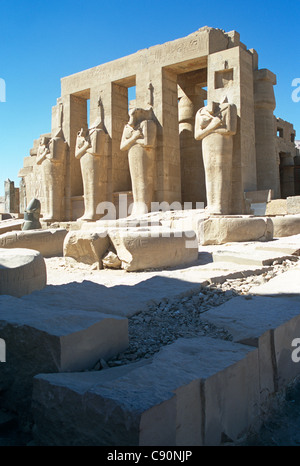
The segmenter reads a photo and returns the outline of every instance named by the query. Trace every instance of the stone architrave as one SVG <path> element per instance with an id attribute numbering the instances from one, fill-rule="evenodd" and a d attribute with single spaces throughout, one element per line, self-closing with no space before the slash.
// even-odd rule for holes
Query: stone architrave
<path id="1" fill-rule="evenodd" d="M 98 219 L 96 210 L 99 203 L 103 200 L 99 196 L 101 193 L 101 158 L 104 154 L 105 141 L 107 136 L 101 116 L 102 104 L 100 97 L 98 103 L 99 111 L 99 115 L 89 129 L 83 128 L 78 132 L 76 142 L 75 157 L 80 160 L 81 170 L 83 182 L 84 202 L 84 215 L 77 220 L 86 221 L 92 221 Z"/>
<path id="2" fill-rule="evenodd" d="M 157 131 L 157 126 L 154 120 L 154 115 L 152 107 L 147 109 L 137 108 L 131 109 L 129 113 L 129 121 L 125 126 L 123 131 L 120 148 L 123 151 L 128 151 L 129 168 L 131 177 L 133 197 L 133 209 L 130 216 L 139 216 L 148 213 L 151 209 L 151 202 L 153 201 L 154 189 L 155 163 L 155 151 Z"/>
<path id="3" fill-rule="evenodd" d="M 230 215 L 232 176 L 233 135 L 235 135 L 237 130 L 237 111 L 236 106 L 228 103 L 227 98 L 224 98 L 221 103 L 209 102 L 207 106 L 199 109 L 196 115 L 195 126 L 195 140 L 202 140 L 202 149 L 205 172 L 207 199 L 207 209 L 210 214 Z"/>
<path id="4" fill-rule="evenodd" d="M 63 204 L 64 194 L 65 163 L 67 144 L 64 138 L 62 130 L 62 108 L 61 106 L 60 119 L 60 124 L 58 129 L 54 136 L 50 138 L 44 137 L 46 136 L 41 137 L 37 151 L 36 163 L 42 167 L 42 174 L 44 197 L 43 220 L 47 222 L 57 221 L 61 220 Z"/>

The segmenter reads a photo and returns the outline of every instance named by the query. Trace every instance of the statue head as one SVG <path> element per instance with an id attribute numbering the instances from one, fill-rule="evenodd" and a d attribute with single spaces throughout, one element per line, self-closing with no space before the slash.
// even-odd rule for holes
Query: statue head
<path id="1" fill-rule="evenodd" d="M 129 112 L 129 119 L 128 124 L 133 127 L 139 125 L 142 121 L 147 120 L 152 120 L 154 116 L 153 109 L 152 107 L 145 109 L 137 107 L 133 107 Z"/>

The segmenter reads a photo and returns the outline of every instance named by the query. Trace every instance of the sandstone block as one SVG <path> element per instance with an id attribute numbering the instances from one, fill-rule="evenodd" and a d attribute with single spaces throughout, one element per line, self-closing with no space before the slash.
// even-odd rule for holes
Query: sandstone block
<path id="1" fill-rule="evenodd" d="M 300 214 L 300 196 L 289 196 L 291 197 L 287 197 L 286 201 L 287 209 L 287 214 Z"/>
<path id="2" fill-rule="evenodd" d="M 286 199 L 275 199 L 268 202 L 266 207 L 266 211 L 265 215 L 270 216 L 282 215 L 286 215 L 287 213 L 287 203 Z"/>
<path id="3" fill-rule="evenodd" d="M 9 295 L 19 297 L 29 294 L 36 290 L 40 290 L 46 286 L 46 267 L 45 262 L 42 256 L 39 252 L 28 249 L 20 249 L 18 248 L 11 250 L 0 248 L 0 295 Z"/>
<path id="4" fill-rule="evenodd" d="M 70 231 L 67 235 L 64 242 L 63 251 L 65 257 L 71 257 L 80 262 L 91 264 L 97 263 L 101 269 L 103 267 L 102 260 L 103 255 L 107 252 L 110 244 L 109 239 L 107 235 L 107 231 L 98 229 L 97 232 L 81 231 Z"/>
<path id="5" fill-rule="evenodd" d="M 4 234 L 8 232 L 17 230 L 17 231 L 22 229 L 22 226 L 24 222 L 24 220 L 20 219 L 5 219 L 0 222 L 0 235 Z"/>
<path id="6" fill-rule="evenodd" d="M 272 221 L 268 218 L 242 216 L 240 217 L 212 217 L 204 221 L 201 225 L 200 242 L 202 245 L 223 244 L 230 242 L 261 241 L 270 241 L 273 237 L 273 226 Z"/>
<path id="7" fill-rule="evenodd" d="M 150 362 L 110 369 L 91 374 L 40 374 L 34 378 L 33 405 L 36 439 L 37 443 L 43 445 L 74 445 L 123 446 L 140 445 L 151 446 L 202 445 L 220 445 L 224 434 L 234 439 L 249 426 L 259 414 L 259 380 L 257 366 L 257 351 L 250 347 L 227 341 L 218 340 L 207 337 L 180 339 L 173 344 L 163 348 Z M 63 423 L 64 429 L 59 428 Z"/>
<path id="8" fill-rule="evenodd" d="M 45 257 L 61 256 L 63 253 L 63 245 L 65 237 L 68 234 L 66 229 L 60 228 L 62 229 L 34 230 L 15 232 L 10 232 L 0 236 L 0 248 L 21 248 L 32 249 L 40 252 L 41 255 Z"/>
<path id="9" fill-rule="evenodd" d="M 300 234 L 300 215 L 282 215 L 284 216 L 280 216 L 272 217 L 272 220 L 274 228 L 274 237 L 280 237 L 291 236 L 295 235 Z"/>
<path id="10" fill-rule="evenodd" d="M 150 228 L 138 228 L 134 229 L 128 228 L 124 228 L 109 230 L 109 236 L 118 256 L 122 263 L 122 268 L 128 271 L 135 271 L 153 268 L 175 267 L 181 265 L 189 264 L 197 260 L 198 256 L 198 246 L 196 233 L 193 231 L 182 231 L 159 227 L 152 227 Z"/>
<path id="11" fill-rule="evenodd" d="M 0 365 L 0 388 L 2 405 L 21 413 L 25 417 L 29 416 L 32 379 L 38 373 L 60 372 L 65 371 L 79 371 L 92 368 L 100 358 L 108 359 L 125 350 L 128 345 L 128 322 L 126 318 L 104 314 L 94 311 L 82 311 L 77 308 L 67 310 L 45 305 L 41 307 L 9 296 L 1 298 L 0 335 L 5 340 L 7 352 L 6 363 Z"/>

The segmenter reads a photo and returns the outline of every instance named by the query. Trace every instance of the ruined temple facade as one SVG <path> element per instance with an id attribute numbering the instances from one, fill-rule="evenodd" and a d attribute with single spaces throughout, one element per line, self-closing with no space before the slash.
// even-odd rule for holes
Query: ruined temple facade
<path id="1" fill-rule="evenodd" d="M 249 49 L 241 42 L 238 32 L 204 27 L 186 37 L 139 51 L 129 56 L 62 78 L 61 83 L 61 94 L 52 110 L 51 132 L 35 140 L 29 156 L 25 158 L 20 174 L 25 199 L 24 204 L 34 197 L 40 199 L 42 207 L 41 212 L 52 221 L 67 221 L 82 218 L 86 211 L 84 201 L 91 198 L 100 201 L 116 202 L 120 193 L 132 198 L 132 181 L 126 145 L 121 146 L 123 131 L 128 122 L 129 109 L 133 106 L 139 109 L 151 108 L 152 116 L 143 127 L 146 132 L 155 129 L 155 156 L 151 162 L 151 184 L 152 202 L 181 203 L 207 203 L 207 190 L 202 152 L 203 141 L 195 138 L 195 117 L 197 112 L 211 102 L 228 102 L 236 110 L 236 122 L 230 157 L 230 183 L 227 182 L 228 208 L 227 214 L 247 214 L 246 193 L 250 191 L 271 190 L 274 199 L 297 193 L 299 189 L 294 179 L 294 161 L 297 154 L 294 143 L 295 135 L 292 125 L 274 117 L 275 103 L 274 88 L 277 77 L 268 69 L 258 69 L 258 53 L 253 49 Z M 76 156 L 86 144 L 87 150 L 85 157 L 86 170 L 96 170 L 90 182 L 86 181 L 82 171 L 83 162 Z M 49 201 L 49 187 L 45 188 L 47 181 L 54 186 L 52 199 L 59 193 L 59 201 Z M 135 102 L 130 102 L 131 88 L 135 89 Z M 141 146 L 137 150 L 147 155 L 147 145 Z M 98 219 L 92 208 L 90 220 Z"/>

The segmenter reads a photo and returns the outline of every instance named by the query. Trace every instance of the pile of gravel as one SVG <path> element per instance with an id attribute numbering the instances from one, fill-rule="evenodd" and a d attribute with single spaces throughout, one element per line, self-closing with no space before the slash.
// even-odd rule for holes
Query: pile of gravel
<path id="1" fill-rule="evenodd" d="M 146 358 L 150 358 L 163 347 L 172 343 L 179 338 L 190 338 L 200 336 L 208 336 L 212 338 L 227 340 L 232 340 L 232 336 L 225 329 L 215 326 L 205 320 L 205 312 L 211 308 L 218 306 L 235 297 L 242 295 L 247 299 L 251 299 L 251 288 L 266 282 L 277 275 L 286 271 L 296 264 L 298 257 L 293 261 L 287 260 L 280 263 L 276 260 L 272 266 L 268 267 L 258 275 L 243 276 L 239 278 L 228 279 L 221 283 L 213 283 L 201 288 L 200 292 L 180 299 L 174 302 L 165 300 L 157 305 L 128 318 L 129 334 L 129 347 L 122 353 L 108 361 L 100 360 L 92 370 L 96 370 L 128 364 Z"/>

